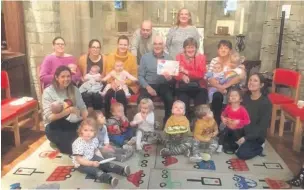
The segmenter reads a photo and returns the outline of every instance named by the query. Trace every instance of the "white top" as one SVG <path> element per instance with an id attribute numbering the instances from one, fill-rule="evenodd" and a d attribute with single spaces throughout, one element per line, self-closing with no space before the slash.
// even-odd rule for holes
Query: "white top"
<path id="1" fill-rule="evenodd" d="M 151 112 L 147 115 L 146 119 L 142 123 L 138 124 L 138 129 L 142 130 L 146 132 L 152 132 L 154 131 L 154 127 L 155 119 L 154 114 L 155 113 Z M 141 113 L 139 113 L 141 112 L 137 113 L 134 117 L 133 121 L 137 122 L 143 120 Z"/>
<path id="2" fill-rule="evenodd" d="M 97 149 L 99 143 L 97 138 L 96 137 L 89 141 L 86 141 L 84 140 L 80 137 L 79 137 L 73 142 L 72 147 L 72 154 L 73 152 L 72 161 L 77 169 L 80 165 L 76 160 L 76 156 L 84 156 L 82 157 L 88 160 L 91 160 L 95 154 L 95 150 Z"/>
<path id="3" fill-rule="evenodd" d="M 96 81 L 96 78 L 100 78 L 101 76 L 101 74 L 100 73 L 94 74 L 87 73 L 84 78 L 86 80 L 92 80 Z"/>

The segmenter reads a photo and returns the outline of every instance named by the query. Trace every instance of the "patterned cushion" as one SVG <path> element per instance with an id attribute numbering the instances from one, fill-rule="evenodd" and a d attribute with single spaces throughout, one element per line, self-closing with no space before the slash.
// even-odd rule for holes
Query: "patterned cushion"
<path id="1" fill-rule="evenodd" d="M 288 113 L 289 114 L 294 117 L 300 117 L 300 120 L 304 121 L 304 108 L 300 109 L 301 108 L 298 108 L 296 104 L 285 104 L 281 106 L 281 109 Z"/>
<path id="2" fill-rule="evenodd" d="M 268 96 L 269 100 L 273 103 L 271 104 L 289 104 L 294 102 L 295 101 L 291 98 L 282 94 L 274 93 L 270 93 Z"/>

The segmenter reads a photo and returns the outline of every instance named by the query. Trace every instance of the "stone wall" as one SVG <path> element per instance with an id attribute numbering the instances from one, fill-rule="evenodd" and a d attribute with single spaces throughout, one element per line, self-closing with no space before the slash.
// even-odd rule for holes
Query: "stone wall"
<path id="1" fill-rule="evenodd" d="M 239 34 L 241 11 L 242 8 L 244 8 L 244 26 L 243 33 L 245 36 L 245 42 L 246 48 L 241 54 L 245 56 L 247 60 L 259 60 L 263 26 L 265 11 L 265 2 L 261 1 L 237 1 L 237 10 L 232 12 L 231 12 L 229 16 L 225 16 L 224 13 L 223 2 L 217 1 L 208 1 L 206 7 L 205 34 L 204 43 L 205 49 L 204 51 L 209 61 L 213 58 L 217 56 L 217 46 L 218 42 L 222 39 L 230 40 L 235 48 L 236 38 L 235 36 Z M 229 36 L 215 35 L 216 25 L 217 20 L 232 20 L 235 22 L 234 29 L 234 34 Z"/>
<path id="2" fill-rule="evenodd" d="M 59 6 L 59 2 L 45 1 L 40 2 L 36 1 L 24 1 L 23 4 L 24 8 L 25 24 L 25 30 L 27 54 L 29 69 L 30 76 L 31 90 L 32 94 L 37 97 L 40 97 L 40 93 L 39 89 L 37 73 L 37 66 L 40 65 L 45 55 L 52 53 L 52 41 L 54 37 L 60 35 Z"/>
<path id="3" fill-rule="evenodd" d="M 124 8 L 121 10 L 114 10 L 114 1 L 103 1 L 101 2 L 94 2 L 94 8 L 95 6 L 100 9 L 95 11 L 101 12 L 100 20 L 95 24 L 101 26 L 102 40 L 103 46 L 102 51 L 106 54 L 115 51 L 117 47 L 117 39 L 119 35 L 123 34 L 131 37 L 134 31 L 138 28 L 143 19 L 143 7 L 144 1 L 128 1 L 124 2 Z M 127 22 L 127 27 L 126 32 L 118 33 L 118 22 Z"/>
<path id="4" fill-rule="evenodd" d="M 301 88 L 300 97 L 303 101 L 304 97 L 304 32 L 304 18 L 303 14 L 304 10 L 304 4 L 299 1 L 283 1 L 279 2 L 275 1 L 268 1 L 266 5 L 266 12 L 267 12 L 263 28 L 263 33 L 260 57 L 262 64 L 261 71 L 273 71 L 276 66 L 277 53 L 279 36 L 280 29 L 280 25 L 281 9 L 283 4 L 291 5 L 291 14 L 289 19 L 285 19 L 284 34 L 282 44 L 282 49 L 281 56 L 280 67 L 293 69 L 295 70 L 299 70 L 302 74 Z"/>

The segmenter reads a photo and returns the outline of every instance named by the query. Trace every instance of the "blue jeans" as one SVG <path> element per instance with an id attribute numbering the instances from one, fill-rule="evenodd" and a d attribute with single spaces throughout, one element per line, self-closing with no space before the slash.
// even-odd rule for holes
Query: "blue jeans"
<path id="1" fill-rule="evenodd" d="M 261 138 L 254 140 L 246 140 L 239 148 L 236 153 L 235 153 L 238 158 L 243 160 L 247 160 L 255 157 L 256 156 L 261 155 L 261 154 L 263 150 L 262 144 L 265 142 L 265 139 Z"/>
<path id="2" fill-rule="evenodd" d="M 134 135 L 134 129 L 129 127 L 125 132 L 120 135 L 113 135 L 109 134 L 109 138 L 111 142 L 112 142 L 116 145 L 121 147 L 126 143 L 123 141 L 130 140 Z"/>

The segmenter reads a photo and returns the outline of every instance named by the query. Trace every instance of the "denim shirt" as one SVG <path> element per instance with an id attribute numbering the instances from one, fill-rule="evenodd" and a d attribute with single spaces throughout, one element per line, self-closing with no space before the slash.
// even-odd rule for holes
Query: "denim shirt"
<path id="1" fill-rule="evenodd" d="M 109 143 L 109 139 L 106 125 L 101 126 L 103 127 L 99 127 L 99 132 L 98 130 L 97 137 L 99 142 L 99 146 L 98 146 L 99 148 L 104 146 L 104 145 Z"/>

